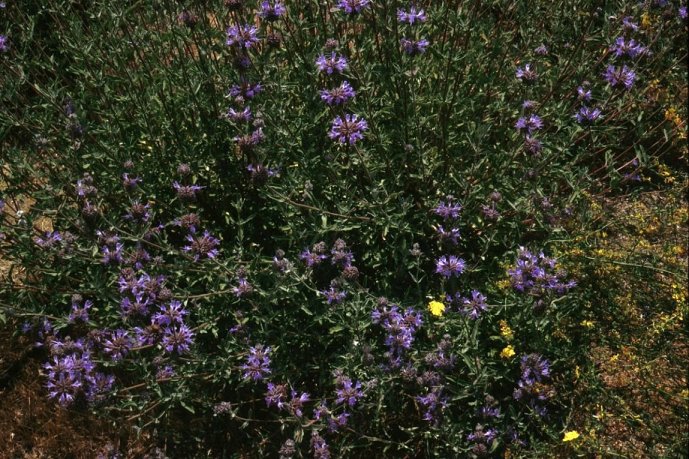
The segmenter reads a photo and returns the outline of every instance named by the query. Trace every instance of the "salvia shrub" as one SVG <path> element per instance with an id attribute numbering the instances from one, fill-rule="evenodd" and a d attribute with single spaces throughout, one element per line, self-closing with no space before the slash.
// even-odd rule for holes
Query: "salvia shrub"
<path id="1" fill-rule="evenodd" d="M 499 1 L 444 2 L 228 0 L 190 3 L 184 8 L 176 2 L 7 2 L 0 11 L 2 173 L 1 233 L 3 318 L 23 318 L 22 333 L 42 350 L 44 394 L 63 410 L 87 410 L 146 429 L 175 456 L 250 454 L 260 457 L 482 457 L 530 451 L 541 440 L 557 437 L 573 401 L 567 397 L 583 334 L 559 340 L 563 327 L 582 319 L 581 283 L 555 255 L 591 224 L 587 192 L 618 193 L 658 186 L 654 157 L 672 165 L 682 160 L 676 128 L 664 118 L 658 86 L 680 81 L 686 60 L 686 8 L 676 2 L 513 2 Z"/>

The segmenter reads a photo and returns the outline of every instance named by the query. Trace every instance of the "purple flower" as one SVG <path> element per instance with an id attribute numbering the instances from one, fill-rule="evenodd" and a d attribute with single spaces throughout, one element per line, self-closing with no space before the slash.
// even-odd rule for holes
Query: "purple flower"
<path id="1" fill-rule="evenodd" d="M 403 23 L 407 23 L 410 25 L 414 25 L 415 21 L 421 23 L 426 22 L 427 17 L 423 9 L 418 10 L 412 6 L 408 12 L 398 8 L 397 15 L 398 22 Z"/>
<path id="2" fill-rule="evenodd" d="M 548 54 L 548 50 L 546 46 L 543 44 L 541 44 L 541 45 L 534 49 L 534 53 L 538 55 L 544 56 Z"/>
<path id="3" fill-rule="evenodd" d="M 129 211 L 125 214 L 124 219 L 132 221 L 138 223 L 143 223 L 149 221 L 151 216 L 149 204 L 143 204 L 137 200 L 131 203 Z"/>
<path id="4" fill-rule="evenodd" d="M 76 379 L 70 372 L 60 372 L 55 378 L 51 378 L 47 381 L 46 386 L 49 392 L 49 398 L 55 399 L 64 407 L 69 406 L 74 400 L 78 390 L 81 388 L 81 382 Z"/>
<path id="5" fill-rule="evenodd" d="M 241 150 L 245 151 L 249 151 L 264 140 L 265 136 L 261 127 L 249 134 L 241 136 L 237 136 L 233 139 L 238 145 Z"/>
<path id="6" fill-rule="evenodd" d="M 493 429 L 484 430 L 484 427 L 480 425 L 477 425 L 474 432 L 467 436 L 468 441 L 479 443 L 488 444 L 492 443 L 497 436 L 497 432 Z"/>
<path id="7" fill-rule="evenodd" d="M 33 239 L 34 243 L 40 247 L 40 248 L 47 249 L 53 248 L 58 242 L 62 241 L 62 237 L 58 231 L 54 231 L 50 232 L 45 232 L 43 238 L 36 236 Z"/>
<path id="8" fill-rule="evenodd" d="M 350 413 L 344 412 L 336 416 L 330 416 L 328 420 L 328 430 L 331 432 L 338 432 L 340 428 L 346 426 Z"/>
<path id="9" fill-rule="evenodd" d="M 271 373 L 270 366 L 270 360 L 269 355 L 271 351 L 271 347 L 265 347 L 260 344 L 254 347 L 250 347 L 249 354 L 246 359 L 246 363 L 240 367 L 244 371 L 243 376 L 244 379 L 251 379 L 255 381 L 263 379 L 266 376 Z"/>
<path id="10" fill-rule="evenodd" d="M 272 4 L 269 0 L 265 0 L 260 4 L 260 9 L 259 16 L 263 19 L 269 21 L 275 21 L 277 20 L 286 13 L 286 9 L 282 2 L 276 1 Z"/>
<path id="11" fill-rule="evenodd" d="M 177 193 L 177 197 L 181 200 L 188 201 L 195 200 L 197 192 L 204 188 L 203 186 L 195 185 L 182 185 L 175 181 L 174 180 L 173 187 Z"/>
<path id="12" fill-rule="evenodd" d="M 446 278 L 449 278 L 453 276 L 458 276 L 464 271 L 465 267 L 465 262 L 464 260 L 453 255 L 449 256 L 443 256 L 439 258 L 436 262 L 436 273 L 442 274 L 441 275 Z"/>
<path id="13" fill-rule="evenodd" d="M 537 155 L 541 152 L 542 148 L 542 144 L 539 140 L 526 134 L 523 146 L 525 150 L 529 153 L 533 155 Z"/>
<path id="14" fill-rule="evenodd" d="M 238 286 L 232 288 L 233 293 L 239 298 L 246 296 L 253 292 L 253 287 L 244 277 L 240 277 L 238 281 Z"/>
<path id="15" fill-rule="evenodd" d="M 220 242 L 220 240 L 214 237 L 206 229 L 202 236 L 195 236 L 194 233 L 187 235 L 186 240 L 190 243 L 182 249 L 183 251 L 188 252 L 194 257 L 194 261 L 197 261 L 202 258 L 214 258 L 218 256 L 219 252 L 217 248 Z"/>
<path id="16" fill-rule="evenodd" d="M 302 417 L 303 413 L 302 411 L 304 403 L 309 402 L 310 398 L 308 393 L 302 392 L 299 396 L 296 391 L 292 390 L 291 393 L 291 399 L 287 407 L 290 413 L 298 417 Z"/>
<path id="17" fill-rule="evenodd" d="M 687 6 L 683 5 L 684 6 L 680 6 L 678 10 L 678 15 L 682 20 L 686 20 L 688 15 L 687 12 Z"/>
<path id="18" fill-rule="evenodd" d="M 604 73 L 604 77 L 613 88 L 624 86 L 627 90 L 631 90 L 636 78 L 636 73 L 625 65 L 621 67 L 616 67 L 612 65 L 609 65 Z"/>
<path id="19" fill-rule="evenodd" d="M 457 228 L 453 228 L 448 231 L 443 228 L 443 226 L 438 226 L 437 231 L 440 241 L 442 242 L 446 241 L 454 245 L 458 244 L 458 240 L 460 236 L 459 230 Z"/>
<path id="20" fill-rule="evenodd" d="M 525 110 L 533 110 L 537 105 L 537 103 L 535 101 L 531 100 L 524 100 L 522 103 L 522 108 Z"/>
<path id="21" fill-rule="evenodd" d="M 2 34 L 0 34 L 0 52 L 7 52 L 9 49 L 9 41 L 7 36 Z"/>
<path id="22" fill-rule="evenodd" d="M 103 252 L 103 257 L 101 261 L 104 264 L 118 264 L 123 261 L 122 256 L 123 249 L 124 245 L 123 243 L 116 243 L 114 249 L 104 245 L 101 249 L 102 254 Z"/>
<path id="23" fill-rule="evenodd" d="M 334 244 L 331 250 L 331 261 L 333 265 L 338 265 L 343 268 L 351 267 L 354 259 L 353 253 L 347 248 L 347 245 L 343 239 L 337 239 Z"/>
<path id="24" fill-rule="evenodd" d="M 251 109 L 247 105 L 242 111 L 238 111 L 233 108 L 229 108 L 225 115 L 229 119 L 234 122 L 246 122 L 251 121 L 252 117 Z"/>
<path id="25" fill-rule="evenodd" d="M 335 140 L 342 144 L 348 144 L 352 145 L 356 143 L 356 141 L 363 139 L 363 132 L 368 129 L 368 125 L 366 121 L 354 114 L 346 114 L 344 118 L 339 116 L 332 122 L 332 126 L 328 136 L 333 140 Z"/>
<path id="26" fill-rule="evenodd" d="M 538 77 L 537 72 L 532 67 L 532 65 L 527 63 L 522 67 L 518 67 L 515 74 L 517 79 L 524 83 L 531 83 L 535 82 Z"/>
<path id="27" fill-rule="evenodd" d="M 633 39 L 626 41 L 624 37 L 618 37 L 614 45 L 610 47 L 610 50 L 614 52 L 616 57 L 622 57 L 626 55 L 632 59 L 638 56 L 648 54 L 649 52 L 647 48 L 638 43 Z"/>
<path id="28" fill-rule="evenodd" d="M 282 409 L 286 407 L 287 386 L 284 384 L 274 384 L 269 382 L 267 385 L 267 390 L 265 398 L 266 404 L 269 407 L 275 405 L 278 409 Z"/>
<path id="29" fill-rule="evenodd" d="M 122 315 L 125 317 L 136 316 L 148 316 L 148 306 L 150 302 L 148 298 L 144 298 L 143 293 L 138 293 L 133 302 L 130 298 L 126 297 L 121 300 L 120 307 L 122 311 Z"/>
<path id="30" fill-rule="evenodd" d="M 305 262 L 308 267 L 313 267 L 319 265 L 322 261 L 327 259 L 329 257 L 324 254 L 316 252 L 312 252 L 308 249 L 305 249 L 298 257 Z"/>
<path id="31" fill-rule="evenodd" d="M 338 8 L 348 14 L 354 14 L 359 13 L 370 4 L 370 0 L 339 0 L 338 4 Z"/>
<path id="32" fill-rule="evenodd" d="M 583 105 L 575 115 L 575 117 L 578 123 L 591 123 L 598 119 L 601 115 L 601 110 L 598 108 L 590 108 Z"/>
<path id="33" fill-rule="evenodd" d="M 123 173 L 122 177 L 123 185 L 125 189 L 125 190 L 130 192 L 136 189 L 138 185 L 142 180 L 141 178 L 137 177 L 132 177 L 127 173 Z"/>
<path id="34" fill-rule="evenodd" d="M 411 40 L 407 38 L 402 38 L 400 41 L 400 45 L 405 53 L 411 56 L 419 55 L 425 52 L 427 47 L 429 44 L 428 40 L 424 39 L 416 40 Z"/>
<path id="35" fill-rule="evenodd" d="M 164 365 L 157 370 L 156 375 L 156 379 L 159 380 L 164 380 L 173 378 L 176 374 L 176 373 L 173 367 L 169 365 Z"/>
<path id="36" fill-rule="evenodd" d="M 580 85 L 577 89 L 577 96 L 578 100 L 587 102 L 591 101 L 592 95 L 591 89 L 587 89 L 581 86 Z"/>
<path id="37" fill-rule="evenodd" d="M 464 298 L 462 302 L 463 304 L 463 308 L 462 312 L 466 315 L 472 319 L 477 319 L 483 312 L 487 311 L 488 307 L 486 301 L 486 297 L 477 290 L 472 290 L 471 294 L 471 298 Z"/>
<path id="38" fill-rule="evenodd" d="M 332 286 L 328 291 L 322 291 L 318 292 L 326 297 L 328 304 L 339 304 L 343 301 L 347 294 L 347 291 L 340 291 Z"/>
<path id="39" fill-rule="evenodd" d="M 515 128 L 521 132 L 527 132 L 530 136 L 534 131 L 542 129 L 543 125 L 541 118 L 538 115 L 532 114 L 527 117 L 520 117 L 515 124 Z"/>
<path id="40" fill-rule="evenodd" d="M 481 208 L 481 214 L 488 220 L 496 220 L 500 217 L 500 213 L 496 210 L 494 202 L 492 205 L 482 205 Z"/>
<path id="41" fill-rule="evenodd" d="M 125 330 L 119 329 L 111 333 L 109 337 L 103 342 L 103 346 L 104 352 L 110 356 L 113 361 L 119 361 L 127 354 L 132 346 L 133 341 L 129 335 Z"/>
<path id="42" fill-rule="evenodd" d="M 344 403 L 351 407 L 353 407 L 359 399 L 363 397 L 363 393 L 361 390 L 361 383 L 359 382 L 353 383 L 350 378 L 344 377 L 339 382 L 339 386 L 336 392 L 336 397 L 335 403 L 340 404 Z"/>
<path id="43" fill-rule="evenodd" d="M 330 459 L 331 457 L 328 444 L 326 442 L 315 430 L 312 434 L 311 442 L 311 448 L 313 451 L 314 459 Z"/>
<path id="44" fill-rule="evenodd" d="M 435 388 L 423 396 L 421 395 L 414 398 L 424 407 L 425 411 L 423 419 L 429 422 L 437 422 L 438 409 L 444 409 L 447 405 L 447 400 L 439 394 L 441 389 Z"/>
<path id="45" fill-rule="evenodd" d="M 528 293 L 535 296 L 539 296 L 543 294 L 547 291 L 553 291 L 558 294 L 563 294 L 568 290 L 577 284 L 573 281 L 565 282 L 559 279 L 566 274 L 556 269 L 556 260 L 545 256 L 542 252 L 537 256 L 533 254 L 525 248 L 519 247 L 517 260 L 514 268 L 508 270 L 508 273 L 511 277 L 513 287 L 519 292 Z"/>
<path id="46" fill-rule="evenodd" d="M 189 313 L 183 306 L 181 302 L 173 299 L 169 304 L 165 305 L 165 304 L 159 306 L 159 312 L 154 315 L 152 319 L 153 323 L 161 327 L 166 326 L 174 326 L 175 324 L 182 325 L 184 322 L 184 317 Z"/>
<path id="47" fill-rule="evenodd" d="M 94 403 L 103 401 L 111 390 L 115 382 L 115 379 L 113 375 L 108 375 L 98 372 L 88 378 L 88 387 L 86 391 L 86 397 L 89 402 Z"/>
<path id="48" fill-rule="evenodd" d="M 317 58 L 316 63 L 317 68 L 319 72 L 324 72 L 330 75 L 334 73 L 342 73 L 348 67 L 347 60 L 343 57 L 338 55 L 334 52 L 328 57 L 321 55 Z"/>
<path id="49" fill-rule="evenodd" d="M 322 90 L 320 93 L 322 100 L 329 105 L 342 105 L 354 97 L 356 93 L 352 87 L 347 81 L 343 81 L 339 87 L 329 90 Z"/>
<path id="50" fill-rule="evenodd" d="M 636 23 L 632 22 L 633 20 L 632 16 L 628 16 L 623 18 L 623 28 L 628 30 L 637 31 L 638 31 L 639 27 Z"/>
<path id="51" fill-rule="evenodd" d="M 242 48 L 250 48 L 259 42 L 257 35 L 258 31 L 256 27 L 252 25 L 247 24 L 242 26 L 237 25 L 227 28 L 227 34 L 226 45 L 231 46 L 236 46 Z"/>
<path id="52" fill-rule="evenodd" d="M 184 324 L 179 325 L 164 329 L 162 340 L 163 346 L 166 352 L 171 353 L 175 352 L 178 354 L 182 354 L 189 351 L 190 346 L 193 341 L 193 331 Z"/>
<path id="53" fill-rule="evenodd" d="M 534 353 L 522 356 L 520 364 L 521 370 L 521 379 L 529 385 L 531 385 L 537 382 L 539 383 L 543 382 L 550 377 L 550 362 L 538 354 Z"/>
<path id="54" fill-rule="evenodd" d="M 441 200 L 438 205 L 434 210 L 434 213 L 444 218 L 445 220 L 458 218 L 459 214 L 463 207 L 459 203 L 453 205 L 452 198 L 448 196 L 448 200 L 447 204 Z"/>
<path id="55" fill-rule="evenodd" d="M 253 99 L 257 95 L 263 91 L 263 86 L 259 83 L 254 84 L 246 82 L 243 82 L 239 85 L 235 85 L 231 87 L 228 91 L 228 95 L 231 97 L 241 97 L 247 99 Z"/>

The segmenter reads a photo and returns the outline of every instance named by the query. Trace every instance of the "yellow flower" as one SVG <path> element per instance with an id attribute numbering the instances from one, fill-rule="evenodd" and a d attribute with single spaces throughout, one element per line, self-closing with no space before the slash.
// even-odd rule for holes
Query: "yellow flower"
<path id="1" fill-rule="evenodd" d="M 513 338 L 513 332 L 505 320 L 501 320 L 499 323 L 500 329 L 501 334 L 505 339 L 510 340 Z"/>
<path id="2" fill-rule="evenodd" d="M 512 345 L 508 345 L 501 351 L 500 356 L 505 359 L 509 359 L 515 355 L 515 351 Z"/>
<path id="3" fill-rule="evenodd" d="M 643 13 L 641 17 L 641 28 L 646 29 L 650 28 L 651 24 L 652 24 L 650 16 L 648 13 Z"/>
<path id="4" fill-rule="evenodd" d="M 588 320 L 584 320 L 580 322 L 580 325 L 586 328 L 592 328 L 594 327 L 594 323 L 592 321 Z"/>
<path id="5" fill-rule="evenodd" d="M 578 438 L 579 438 L 580 434 L 576 431 L 569 431 L 564 433 L 563 442 L 567 442 L 572 441 Z"/>
<path id="6" fill-rule="evenodd" d="M 437 316 L 442 316 L 442 315 L 446 308 L 444 304 L 442 302 L 436 301 L 432 301 L 428 303 L 428 308 L 432 315 Z"/>

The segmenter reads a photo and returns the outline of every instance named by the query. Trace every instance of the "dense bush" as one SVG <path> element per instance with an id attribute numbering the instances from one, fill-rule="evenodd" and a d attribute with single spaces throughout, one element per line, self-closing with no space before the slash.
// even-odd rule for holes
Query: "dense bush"
<path id="1" fill-rule="evenodd" d="M 663 170 L 686 162 L 686 103 L 686 8 L 670 2 L 411 2 L 355 0 L 294 2 L 197 2 L 186 9 L 174 2 L 25 1 L 0 9 L 2 81 L 2 258 L 11 263 L 0 286 L 4 315 L 28 319 L 22 331 L 44 350 L 46 396 L 66 410 L 91 410 L 152 432 L 174 457 L 243 455 L 297 457 L 457 457 L 531 453 L 541 441 L 560 440 L 573 406 L 570 396 L 592 336 L 578 324 L 592 319 L 590 300 L 600 289 L 572 248 L 589 246 L 583 235 L 601 225 L 590 195 L 617 196 L 663 187 Z"/>

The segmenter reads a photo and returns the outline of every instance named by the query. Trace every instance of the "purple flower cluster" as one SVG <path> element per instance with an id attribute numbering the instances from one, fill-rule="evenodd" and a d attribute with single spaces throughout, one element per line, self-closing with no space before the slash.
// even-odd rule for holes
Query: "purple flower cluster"
<path id="1" fill-rule="evenodd" d="M 182 185 L 178 182 L 174 180 L 173 187 L 177 194 L 178 199 L 185 201 L 192 201 L 196 199 L 196 193 L 203 189 L 203 186 L 195 185 Z"/>
<path id="2" fill-rule="evenodd" d="M 414 27 L 418 23 L 424 23 L 427 18 L 424 10 L 422 8 L 418 10 L 413 6 L 407 11 L 398 8 L 397 15 L 398 22 Z M 404 37 L 400 39 L 400 44 L 402 49 L 407 55 L 412 56 L 423 54 L 430 43 L 427 39 L 422 38 L 418 39 Z"/>
<path id="3" fill-rule="evenodd" d="M 212 259 L 217 257 L 219 253 L 218 247 L 220 243 L 220 240 L 212 236 L 206 229 L 202 235 L 197 235 L 194 229 L 186 237 L 188 244 L 182 250 L 192 255 L 195 262 L 205 258 L 208 259 Z"/>
<path id="4" fill-rule="evenodd" d="M 450 353 L 452 343 L 450 335 L 444 335 L 438 344 L 435 350 L 428 353 L 424 359 L 427 364 L 437 370 L 450 371 L 455 367 L 456 357 Z"/>
<path id="5" fill-rule="evenodd" d="M 441 200 L 438 205 L 434 210 L 435 214 L 442 217 L 444 220 L 457 219 L 461 210 L 462 210 L 462 206 L 458 203 L 453 202 L 454 198 L 451 196 L 447 196 L 447 204 L 445 201 Z"/>
<path id="6" fill-rule="evenodd" d="M 339 375 L 336 379 L 337 388 L 336 391 L 336 397 L 335 404 L 344 404 L 350 407 L 350 408 L 356 405 L 357 401 L 363 397 L 364 395 L 361 389 L 361 384 L 358 380 L 355 384 L 349 377 Z"/>
<path id="7" fill-rule="evenodd" d="M 401 357 L 405 350 L 410 349 L 413 342 L 416 331 L 421 327 L 422 323 L 421 314 L 412 308 L 407 308 L 402 314 L 398 306 L 393 304 L 389 307 L 386 305 L 379 306 L 372 314 L 372 323 L 381 325 L 387 333 L 385 344 L 389 349 L 391 365 L 395 368 L 401 364 Z"/>
<path id="8" fill-rule="evenodd" d="M 537 72 L 535 70 L 532 65 L 527 63 L 522 67 L 517 67 L 515 74 L 516 78 L 520 80 L 520 82 L 527 84 L 532 84 L 537 80 L 538 76 Z"/>
<path id="9" fill-rule="evenodd" d="M 330 90 L 320 90 L 321 98 L 326 104 L 333 106 L 334 105 L 342 105 L 354 97 L 356 93 L 348 81 L 343 81 L 340 86 Z"/>
<path id="10" fill-rule="evenodd" d="M 328 259 L 328 255 L 325 254 L 326 250 L 326 246 L 324 242 L 320 242 L 315 244 L 310 250 L 308 248 L 303 251 L 298 257 L 305 262 L 306 266 L 310 267 L 314 267 L 318 265 L 323 261 Z"/>
<path id="11" fill-rule="evenodd" d="M 338 0 L 338 9 L 342 10 L 347 14 L 355 14 L 360 13 L 364 9 L 370 5 L 370 0 Z"/>
<path id="12" fill-rule="evenodd" d="M 271 373 L 270 364 L 270 356 L 271 348 L 260 344 L 249 348 L 249 353 L 246 358 L 246 363 L 241 366 L 243 373 L 243 378 L 247 380 L 252 380 L 257 381 L 262 379 Z"/>
<path id="13" fill-rule="evenodd" d="M 477 290 L 471 290 L 471 298 L 462 298 L 463 307 L 461 312 L 470 318 L 474 320 L 478 318 L 482 313 L 486 312 L 488 308 L 487 301 L 486 297 Z"/>
<path id="14" fill-rule="evenodd" d="M 532 135 L 535 131 L 543 129 L 543 124 L 542 120 L 537 114 L 531 114 L 527 116 L 520 117 L 515 124 L 515 129 L 528 136 Z"/>
<path id="15" fill-rule="evenodd" d="M 430 43 L 427 39 L 414 40 L 406 38 L 400 39 L 400 44 L 403 50 L 406 54 L 410 56 L 414 56 L 425 53 L 426 49 Z"/>
<path id="16" fill-rule="evenodd" d="M 334 73 L 343 73 L 348 67 L 347 61 L 344 57 L 339 55 L 334 52 L 331 52 L 331 55 L 327 57 L 324 55 L 320 55 L 316 60 L 316 66 L 319 72 L 325 73 L 331 75 Z"/>
<path id="17" fill-rule="evenodd" d="M 272 2 L 267 0 L 264 0 L 260 5 L 259 17 L 267 21 L 275 21 L 286 14 L 286 9 L 284 5 L 280 0 Z"/>
<path id="18" fill-rule="evenodd" d="M 553 396 L 554 391 L 547 383 L 550 378 L 550 362 L 538 354 L 534 353 L 522 356 L 520 364 L 521 370 L 521 377 L 513 394 L 514 399 L 524 401 L 540 416 L 545 416 L 547 411 L 543 403 Z"/>
<path id="19" fill-rule="evenodd" d="M 473 432 L 467 436 L 467 441 L 474 443 L 472 446 L 471 451 L 476 457 L 487 457 L 492 448 L 493 443 L 497 437 L 498 433 L 495 429 L 490 428 L 486 429 L 483 425 L 478 424 Z"/>
<path id="20" fill-rule="evenodd" d="M 416 22 L 421 23 L 426 22 L 427 18 L 424 10 L 422 9 L 418 10 L 413 6 L 407 11 L 398 8 L 397 15 L 398 22 L 402 23 L 406 23 L 413 26 Z"/>
<path id="21" fill-rule="evenodd" d="M 243 79 L 239 85 L 234 85 L 228 89 L 228 96 L 235 98 L 235 99 L 240 97 L 244 100 L 248 100 L 252 99 L 262 92 L 263 92 L 263 86 L 259 83 L 250 83 Z"/>
<path id="22" fill-rule="evenodd" d="M 33 240 L 35 244 L 39 247 L 43 249 L 51 249 L 55 247 L 60 242 L 63 240 L 59 232 L 57 231 L 48 231 L 44 233 L 43 237 L 34 236 Z"/>
<path id="23" fill-rule="evenodd" d="M 615 44 L 610 47 L 610 51 L 614 52 L 616 58 L 621 58 L 626 56 L 631 59 L 650 54 L 649 49 L 632 39 L 625 40 L 625 37 L 618 37 L 615 42 Z"/>
<path id="24" fill-rule="evenodd" d="M 329 447 L 327 443 L 315 430 L 312 434 L 310 445 L 313 452 L 314 459 L 330 459 L 331 457 Z"/>
<path id="25" fill-rule="evenodd" d="M 444 277 L 448 279 L 453 276 L 458 276 L 464 272 L 466 265 L 464 260 L 453 255 L 447 256 L 441 256 L 436 262 L 436 273 L 440 274 Z"/>
<path id="26" fill-rule="evenodd" d="M 540 296 L 549 291 L 553 291 L 557 294 L 562 295 L 568 290 L 576 285 L 576 281 L 563 281 L 562 278 L 567 274 L 560 270 L 556 269 L 557 262 L 554 258 L 547 257 L 541 252 L 536 256 L 524 247 L 520 247 L 514 268 L 508 270 L 513 287 L 520 292 L 527 293 L 534 296 Z"/>
<path id="27" fill-rule="evenodd" d="M 582 105 L 575 115 L 577 122 L 581 124 L 588 124 L 592 123 L 601 117 L 601 109 L 596 107 L 594 108 L 583 106 Z"/>
<path id="28" fill-rule="evenodd" d="M 353 145 L 359 140 L 363 140 L 363 132 L 368 129 L 368 125 L 366 121 L 355 114 L 346 114 L 342 117 L 338 116 L 333 120 L 331 128 L 328 134 L 329 138 L 343 144 Z"/>
<path id="29" fill-rule="evenodd" d="M 90 344 L 81 340 L 73 341 L 68 338 L 64 341 L 54 338 L 50 347 L 51 359 L 43 365 L 47 379 L 46 385 L 49 398 L 54 399 L 61 405 L 66 407 L 74 403 L 79 396 L 84 395 L 87 401 L 91 403 L 96 403 L 103 400 L 111 390 L 114 383 L 114 376 L 106 375 L 95 371 L 96 365 L 92 360 L 92 350 Z"/>
<path id="30" fill-rule="evenodd" d="M 331 288 L 328 290 L 318 292 L 325 296 L 326 300 L 327 300 L 327 304 L 339 304 L 343 301 L 347 294 L 347 292 L 339 289 L 335 287 L 329 287 Z"/>
<path id="31" fill-rule="evenodd" d="M 636 73 L 626 65 L 620 67 L 609 65 L 606 70 L 603 76 L 612 88 L 624 87 L 627 91 L 631 89 L 636 79 Z"/>
<path id="32" fill-rule="evenodd" d="M 124 269 L 119 279 L 119 290 L 123 296 L 120 303 L 121 314 L 125 319 L 148 323 L 146 326 L 137 326 L 133 328 L 136 338 L 136 345 L 145 346 L 160 344 L 167 353 L 182 354 L 188 352 L 193 341 L 194 332 L 185 324 L 184 319 L 188 312 L 179 300 L 171 300 L 172 292 L 164 286 L 165 276 L 152 277 L 146 273 L 136 276 L 131 269 Z M 112 351 L 108 352 L 114 361 L 126 355 L 127 346 L 112 346 Z M 127 332 L 120 330 L 112 344 L 122 343 L 127 339 L 132 340 L 123 336 Z"/>
<path id="33" fill-rule="evenodd" d="M 416 396 L 416 400 L 423 408 L 424 412 L 423 419 L 431 423 L 437 423 L 439 420 L 439 414 L 448 406 L 447 399 L 442 394 L 442 389 L 439 387 L 434 387 L 425 395 Z"/>
<path id="34" fill-rule="evenodd" d="M 247 49 L 255 46 L 258 44 L 259 40 L 257 35 L 258 33 L 256 26 L 247 24 L 245 25 L 237 25 L 229 27 L 226 32 L 227 32 L 226 45 Z"/>
<path id="35" fill-rule="evenodd" d="M 76 323 L 77 321 L 85 323 L 89 321 L 89 317 L 88 313 L 89 309 L 93 306 L 93 302 L 91 300 L 87 300 L 82 304 L 82 298 L 74 298 L 72 302 L 72 309 L 68 319 L 70 323 Z"/>

